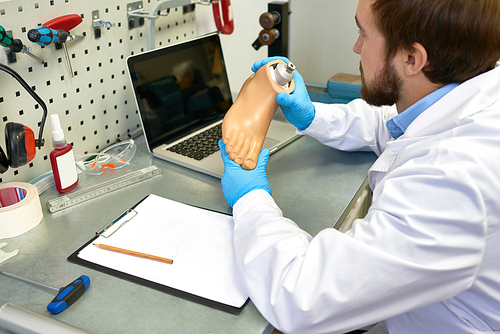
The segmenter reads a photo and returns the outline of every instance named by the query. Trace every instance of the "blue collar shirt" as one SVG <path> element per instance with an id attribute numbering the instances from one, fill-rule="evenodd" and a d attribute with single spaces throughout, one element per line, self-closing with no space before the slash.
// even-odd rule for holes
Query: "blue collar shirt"
<path id="1" fill-rule="evenodd" d="M 410 107 L 387 122 L 386 125 L 388 129 L 391 136 L 396 139 L 403 135 L 410 124 L 423 112 L 430 107 L 448 93 L 452 90 L 458 86 L 458 84 L 448 84 L 428 95 L 414 104 Z"/>

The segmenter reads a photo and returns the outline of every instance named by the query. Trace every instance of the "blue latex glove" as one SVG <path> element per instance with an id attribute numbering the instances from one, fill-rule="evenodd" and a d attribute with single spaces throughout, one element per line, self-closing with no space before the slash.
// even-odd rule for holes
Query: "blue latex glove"
<path id="1" fill-rule="evenodd" d="M 267 191 L 271 196 L 272 194 L 266 173 L 267 164 L 270 153 L 268 149 L 263 149 L 259 155 L 257 165 L 253 170 L 246 171 L 239 165 L 233 162 L 229 157 L 225 150 L 225 144 L 219 139 L 219 145 L 223 162 L 225 166 L 224 174 L 221 180 L 224 195 L 226 200 L 231 207 L 242 197 L 246 194 L 254 190 L 262 189 Z"/>
<path id="2" fill-rule="evenodd" d="M 295 69 L 294 74 L 295 88 L 292 94 L 284 93 L 279 93 L 276 98 L 276 101 L 280 106 L 287 120 L 297 128 L 303 130 L 307 128 L 312 122 L 315 116 L 315 109 L 309 96 L 302 76 Z M 271 57 L 255 62 L 251 70 L 255 72 L 261 67 L 271 61 L 280 59 L 287 63 L 290 61 L 286 58 L 282 57 Z"/>

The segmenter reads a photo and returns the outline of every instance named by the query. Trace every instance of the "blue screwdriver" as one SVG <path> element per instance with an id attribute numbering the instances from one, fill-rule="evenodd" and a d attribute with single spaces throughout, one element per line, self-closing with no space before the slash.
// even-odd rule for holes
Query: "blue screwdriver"
<path id="1" fill-rule="evenodd" d="M 65 43 L 70 35 L 69 33 L 61 29 L 56 30 L 45 26 L 38 26 L 37 28 L 29 30 L 27 35 L 29 40 L 42 46 L 47 46 L 53 43 L 61 44 Z"/>
<path id="2" fill-rule="evenodd" d="M 54 287 L 33 281 L 13 274 L 2 271 L 0 271 L 0 274 L 12 278 L 25 282 L 53 291 L 57 293 L 56 297 L 49 303 L 47 307 L 48 311 L 54 314 L 60 313 L 72 305 L 75 301 L 79 299 L 88 288 L 90 284 L 90 279 L 87 275 L 82 275 L 64 287 L 58 289 Z"/>
<path id="3" fill-rule="evenodd" d="M 49 45 L 53 43 L 56 45 L 56 48 L 60 48 L 62 46 L 68 66 L 70 75 L 72 77 L 74 77 L 74 74 L 70 59 L 67 48 L 65 43 L 70 40 L 73 40 L 73 38 L 79 38 L 84 36 L 77 36 L 71 35 L 66 31 L 62 29 L 53 29 L 43 25 L 33 29 L 29 29 L 27 36 L 30 41 L 38 44 L 43 47 Z"/>

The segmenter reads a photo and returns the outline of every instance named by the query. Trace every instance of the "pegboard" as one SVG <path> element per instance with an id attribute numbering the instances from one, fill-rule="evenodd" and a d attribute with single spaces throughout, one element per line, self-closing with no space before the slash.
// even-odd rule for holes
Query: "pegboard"
<path id="1" fill-rule="evenodd" d="M 0 25 L 12 33 L 13 37 L 20 40 L 27 46 L 32 48 L 32 53 L 45 61 L 45 65 L 22 53 L 17 53 L 17 62 L 9 65 L 5 50 L 0 48 L 0 62 L 17 71 L 45 102 L 49 112 L 43 135 L 45 147 L 36 150 L 36 156 L 32 162 L 17 169 L 10 168 L 6 173 L 0 175 L 0 182 L 26 182 L 51 169 L 49 155 L 52 149 L 50 114 L 58 114 L 67 140 L 74 148 L 75 154 L 95 152 L 118 140 L 126 138 L 127 134 L 140 127 L 140 121 L 126 67 L 126 57 L 147 50 L 146 24 L 130 29 L 128 24 L 127 5 L 135 0 L 116 1 L 86 0 L 0 0 Z M 39 125 L 42 115 L 42 109 L 24 89 L 7 73 L 0 71 L 0 131 L 4 132 L 6 122 L 18 122 L 30 127 L 38 138 Z M 75 35 L 84 35 L 84 38 L 67 42 L 67 48 L 74 74 L 71 78 L 63 49 L 56 50 L 55 45 L 41 47 L 29 41 L 26 34 L 29 30 L 54 18 L 68 14 L 78 14 L 83 18 L 83 22 L 69 32 Z M 155 20 L 155 36 L 156 48 L 196 37 L 196 10 L 185 11 L 182 7 L 170 9 L 169 15 Z M 100 39 L 94 36 L 92 13 L 98 9 L 100 20 L 113 23 L 114 27 L 103 29 Z M 148 13 L 159 0 L 143 0 L 144 11 Z M 5 141 L 0 139 L 0 144 L 5 151 Z"/>

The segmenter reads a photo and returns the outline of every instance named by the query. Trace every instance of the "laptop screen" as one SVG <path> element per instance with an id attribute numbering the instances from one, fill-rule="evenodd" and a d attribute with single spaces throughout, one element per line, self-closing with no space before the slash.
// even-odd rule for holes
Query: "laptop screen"
<path id="1" fill-rule="evenodd" d="M 218 34 L 211 34 L 196 39 L 134 55 L 127 58 L 127 64 L 144 130 L 150 149 L 162 144 L 172 142 L 213 122 L 222 119 L 232 104 L 232 99 L 220 42 Z"/>

